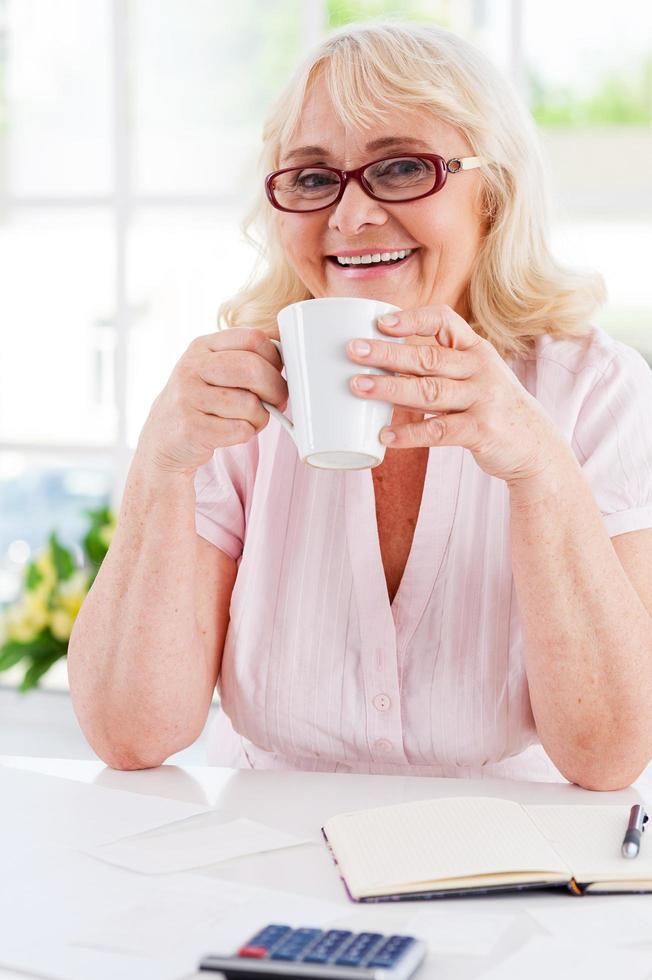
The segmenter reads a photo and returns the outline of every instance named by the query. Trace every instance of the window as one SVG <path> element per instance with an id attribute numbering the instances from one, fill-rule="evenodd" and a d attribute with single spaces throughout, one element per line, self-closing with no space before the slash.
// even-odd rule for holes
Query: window
<path id="1" fill-rule="evenodd" d="M 240 237 L 239 224 L 248 203 L 263 113 L 304 49 L 318 39 L 323 28 L 387 14 L 431 20 L 452 28 L 483 48 L 514 81 L 537 119 L 554 186 L 554 246 L 562 259 L 603 271 L 610 291 L 610 303 L 597 322 L 651 356 L 652 282 L 647 265 L 652 249 L 652 10 L 645 0 L 630 0 L 626 16 L 606 0 L 427 0 L 245 0 L 235 4 L 199 0 L 27 0 L 0 0 L 0 319 L 2 334 L 0 369 L 0 604 L 15 596 L 23 564 L 54 527 L 70 546 L 79 539 L 81 511 L 110 497 L 117 505 L 131 455 L 151 403 L 191 338 L 213 330 L 219 301 L 248 276 L 254 256 Z"/>
<path id="2" fill-rule="evenodd" d="M 2 355 L 0 362 L 0 605 L 16 597 L 24 564 L 55 527 L 66 544 L 74 547 L 84 527 L 83 510 L 119 498 L 131 455 L 150 406 L 191 338 L 215 330 L 217 305 L 249 272 L 253 257 L 240 235 L 239 224 L 250 194 L 261 121 L 271 91 L 279 88 L 303 47 L 317 38 L 323 6 L 310 0 L 244 0 L 236 5 L 195 0 L 191 8 L 179 0 L 0 0 L 0 239 Z"/>

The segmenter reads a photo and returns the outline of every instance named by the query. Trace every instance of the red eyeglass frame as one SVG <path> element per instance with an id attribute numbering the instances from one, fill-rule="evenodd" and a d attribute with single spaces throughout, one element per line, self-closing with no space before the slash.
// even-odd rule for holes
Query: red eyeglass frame
<path id="1" fill-rule="evenodd" d="M 421 153 L 417 154 L 404 154 L 388 157 L 381 157 L 353 170 L 345 171 L 337 168 L 319 165 L 294 166 L 275 171 L 265 177 L 265 189 L 269 202 L 278 210 L 291 213 L 314 213 L 334 206 L 340 201 L 350 180 L 357 180 L 370 197 L 383 203 L 401 204 L 424 198 L 438 192 L 446 183 L 447 175 L 481 166 L 480 158 L 476 156 L 461 158 L 452 158 L 447 161 L 441 155 L 435 154 Z M 422 159 L 430 161 L 435 165 L 436 173 L 434 186 L 427 192 L 414 197 L 397 200 L 387 200 L 374 194 L 364 176 L 364 171 L 376 163 L 400 159 Z M 340 181 L 340 188 L 334 200 L 318 208 L 308 209 L 292 209 L 284 207 L 276 201 L 272 187 L 273 180 L 284 173 L 304 169 L 316 169 L 328 171 L 337 175 Z"/>

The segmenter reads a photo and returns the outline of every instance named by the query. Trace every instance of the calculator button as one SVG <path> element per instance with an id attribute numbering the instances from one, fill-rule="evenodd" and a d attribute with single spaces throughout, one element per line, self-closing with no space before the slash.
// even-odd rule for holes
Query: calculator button
<path id="1" fill-rule="evenodd" d="M 401 957 L 407 949 L 414 941 L 414 937 L 402 936 L 392 936 L 375 951 L 372 957 L 366 965 L 368 967 L 391 968 Z"/>
<path id="2" fill-rule="evenodd" d="M 286 936 L 290 934 L 292 930 L 290 926 L 278 924 L 270 924 L 258 932 L 245 943 L 242 948 L 255 947 L 263 947 L 268 950 L 275 945 Z"/>
<path id="3" fill-rule="evenodd" d="M 316 928 L 300 928 L 290 933 L 279 945 L 275 947 L 271 954 L 270 959 L 293 961 L 301 958 L 303 953 L 320 937 L 323 936 L 323 930 Z"/>
<path id="4" fill-rule="evenodd" d="M 335 961 L 335 965 L 350 966 L 359 966 L 381 939 L 385 938 L 381 934 L 373 933 L 360 933 Z"/>
<path id="5" fill-rule="evenodd" d="M 238 956 L 248 958 L 262 958 L 266 956 L 268 952 L 267 947 L 255 946 L 244 946 L 238 952 Z"/>
<path id="6" fill-rule="evenodd" d="M 303 958 L 303 962 L 312 963 L 326 963 L 333 959 L 342 949 L 344 945 L 353 935 L 350 930 L 330 930 L 321 937 L 317 944 L 308 951 Z"/>

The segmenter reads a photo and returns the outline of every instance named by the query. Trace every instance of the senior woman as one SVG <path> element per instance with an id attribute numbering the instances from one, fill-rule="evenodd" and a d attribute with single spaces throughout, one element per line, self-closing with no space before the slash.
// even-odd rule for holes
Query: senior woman
<path id="1" fill-rule="evenodd" d="M 652 756 L 652 374 L 640 355 L 589 323 L 603 293 L 599 278 L 562 269 L 547 248 L 543 172 L 530 120 L 490 62 L 464 41 L 438 27 L 388 22 L 350 26 L 326 38 L 299 67 L 269 115 L 264 131 L 260 196 L 252 216 L 261 220 L 263 270 L 220 310 L 224 329 L 191 342 L 151 409 L 133 459 L 114 540 L 75 625 L 68 657 L 73 702 L 82 727 L 97 753 L 114 768 L 155 767 L 201 734 L 217 682 L 222 706 L 210 734 L 209 761 L 222 765 L 451 776 L 511 775 L 566 779 L 592 789 L 624 788 L 639 775 Z M 266 413 L 261 400 L 286 408 L 288 393 L 273 338 L 278 310 L 290 302 L 322 296 L 361 296 L 392 302 L 401 314 L 380 324 L 382 333 L 408 341 L 349 345 L 353 395 L 394 403 L 392 422 L 381 434 L 389 449 L 381 466 L 357 472 L 319 471 L 301 463 L 289 435 Z M 369 364 L 390 373 L 361 381 L 355 371 Z"/>

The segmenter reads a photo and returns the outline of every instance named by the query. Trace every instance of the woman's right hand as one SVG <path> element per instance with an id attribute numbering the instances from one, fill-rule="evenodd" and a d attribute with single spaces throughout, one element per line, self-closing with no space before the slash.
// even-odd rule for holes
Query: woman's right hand
<path id="1" fill-rule="evenodd" d="M 215 448 L 245 443 L 267 425 L 269 414 L 261 403 L 261 399 L 284 410 L 288 399 L 287 385 L 281 374 L 282 362 L 278 351 L 263 331 L 246 328 L 231 328 L 194 339 L 176 365 L 165 387 L 155 400 L 139 437 L 138 454 L 164 471 L 193 473 L 211 458 Z"/>

